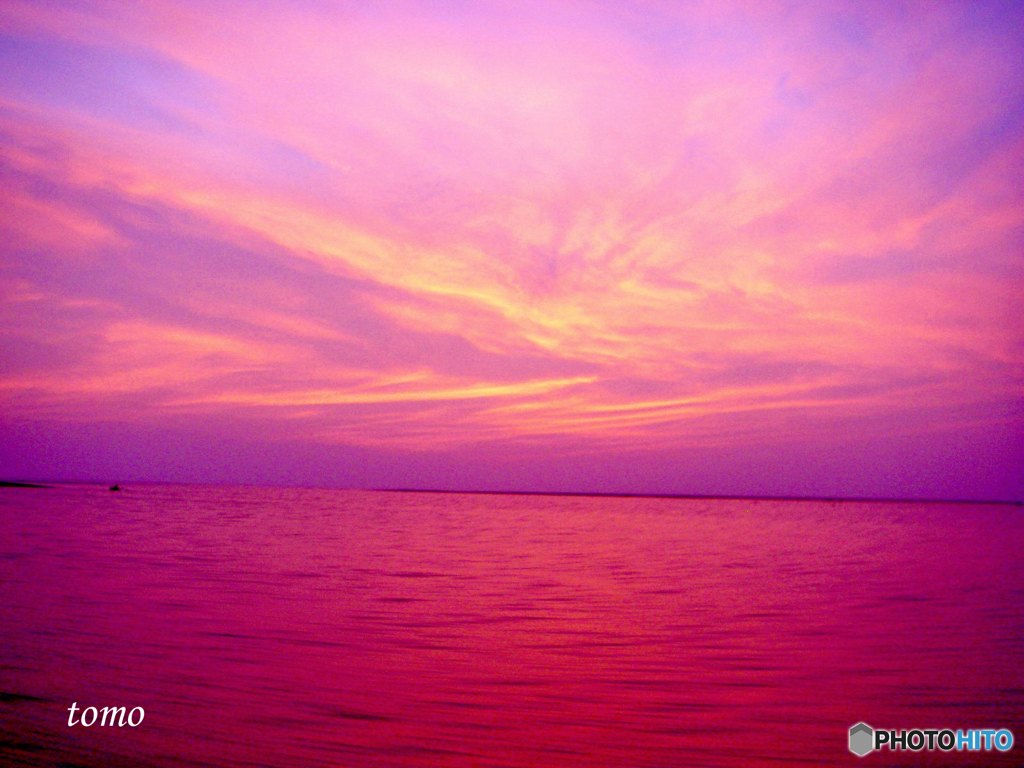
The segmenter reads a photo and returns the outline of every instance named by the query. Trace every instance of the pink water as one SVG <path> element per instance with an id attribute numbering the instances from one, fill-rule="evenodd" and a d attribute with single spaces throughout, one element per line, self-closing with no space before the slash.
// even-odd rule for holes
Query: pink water
<path id="1" fill-rule="evenodd" d="M 653 499 L 392 493 L 185 486 L 132 486 L 120 493 L 85 485 L 0 491 L 0 764 L 54 766 L 494 766 L 1021 765 L 1024 743 L 1024 535 L 1021 508 L 1007 505 Z M 890 728 L 1010 728 L 1019 742 L 1007 753 L 876 753 L 859 760 L 847 751 L 847 728 L 859 721 Z M 138 728 L 67 727 L 70 703 L 86 706 L 142 706 L 146 719 Z"/>

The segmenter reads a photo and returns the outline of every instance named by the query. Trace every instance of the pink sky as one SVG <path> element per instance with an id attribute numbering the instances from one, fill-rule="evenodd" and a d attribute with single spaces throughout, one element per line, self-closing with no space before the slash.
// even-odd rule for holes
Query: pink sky
<path id="1" fill-rule="evenodd" d="M 0 5 L 0 308 L 0 475 L 23 478 L 192 481 L 576 491 L 1021 498 L 1024 494 L 1024 325 L 1020 306 L 1024 273 L 1024 14 L 1016 3 L 498 2 L 20 2 Z"/>

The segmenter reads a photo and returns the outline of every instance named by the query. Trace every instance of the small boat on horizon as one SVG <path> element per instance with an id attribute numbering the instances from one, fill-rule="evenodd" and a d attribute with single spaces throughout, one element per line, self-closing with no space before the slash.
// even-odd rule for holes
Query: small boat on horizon
<path id="1" fill-rule="evenodd" d="M 122 490 L 118 484 L 115 484 L 108 489 L 111 491 L 120 491 Z"/>

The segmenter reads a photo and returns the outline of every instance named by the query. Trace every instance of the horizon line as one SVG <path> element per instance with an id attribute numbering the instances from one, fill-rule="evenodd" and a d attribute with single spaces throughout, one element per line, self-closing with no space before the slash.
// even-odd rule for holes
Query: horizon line
<path id="1" fill-rule="evenodd" d="M 126 484 L 147 485 L 201 485 L 227 487 L 301 488 L 315 490 L 347 490 L 394 493 L 418 493 L 535 496 L 669 499 L 710 500 L 795 501 L 914 503 L 988 504 L 1024 506 L 1024 499 L 980 499 L 916 497 L 809 495 L 774 495 L 617 492 L 579 491 L 507 490 L 366 487 L 292 484 L 256 484 L 250 483 L 186 482 L 171 480 L 120 480 L 116 483 L 124 489 Z M 0 479 L 0 487 L 45 487 L 62 484 L 111 485 L 108 481 L 86 480 L 20 479 L 15 481 Z"/>
<path id="2" fill-rule="evenodd" d="M 999 504 L 1017 506 L 1024 505 L 1024 501 L 1009 499 L 998 500 L 988 499 L 977 499 L 876 497 L 864 496 L 825 496 L 761 495 L 660 493 L 543 491 L 453 490 L 405 488 L 375 488 L 370 490 L 381 492 L 410 493 L 434 493 L 496 495 L 609 497 L 614 498 L 657 498 L 666 499 L 780 501 L 880 502 L 905 503 Z"/>

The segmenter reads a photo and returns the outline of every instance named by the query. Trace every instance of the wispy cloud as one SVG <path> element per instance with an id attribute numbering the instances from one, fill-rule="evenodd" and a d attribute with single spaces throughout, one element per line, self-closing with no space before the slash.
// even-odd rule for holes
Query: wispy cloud
<path id="1" fill-rule="evenodd" d="M 3 402 L 11 422 L 170 424 L 190 413 L 210 421 L 248 418 L 253 439 L 427 450 L 462 446 L 560 455 L 567 435 L 597 452 L 735 444 L 769 447 L 783 437 L 824 445 L 836 435 L 884 441 L 969 411 L 972 424 L 1005 428 L 1009 404 L 1020 401 L 1023 343 L 1018 304 L 1022 274 L 1024 107 L 1020 10 L 1001 2 L 866 5 L 836 1 L 805 8 L 756 3 L 351 3 L 140 3 L 127 7 L 98 1 L 70 4 L 7 2 L 0 13 L 0 200 L 3 236 Z"/>

